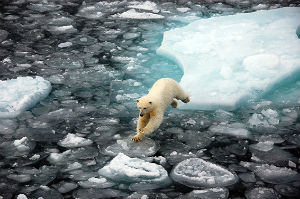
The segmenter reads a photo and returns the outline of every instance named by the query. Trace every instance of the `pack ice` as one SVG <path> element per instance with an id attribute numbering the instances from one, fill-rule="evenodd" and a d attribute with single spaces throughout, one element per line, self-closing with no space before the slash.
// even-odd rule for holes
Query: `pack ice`
<path id="1" fill-rule="evenodd" d="M 12 118 L 18 116 L 21 112 L 30 108 L 42 100 L 47 97 L 51 90 L 51 83 L 46 80 L 38 76 L 34 78 L 28 76 L 26 77 L 17 77 L 16 79 L 12 79 L 3 81 L 0 81 L 0 97 L 1 95 L 0 104 L 0 118 Z"/>
<path id="2" fill-rule="evenodd" d="M 171 181 L 168 176 L 167 171 L 160 165 L 154 163 L 150 163 L 138 158 L 131 158 L 127 156 L 120 152 L 111 162 L 98 171 L 99 174 L 112 180 L 118 182 L 128 183 L 133 187 L 139 184 L 146 185 L 144 184 L 153 185 L 157 188 L 169 185 Z"/>
<path id="3" fill-rule="evenodd" d="M 221 109 L 233 110 L 250 100 L 255 100 L 270 92 L 279 86 L 290 81 L 294 82 L 300 80 L 300 41 L 296 32 L 299 26 L 300 8 L 290 7 L 264 11 L 259 11 L 251 13 L 242 13 L 230 16 L 223 16 L 206 19 L 200 19 L 184 27 L 175 29 L 165 32 L 161 46 L 157 50 L 158 54 L 175 61 L 184 70 L 184 74 L 180 82 L 184 89 L 190 93 L 191 97 L 191 102 L 183 107 L 189 109 Z"/>

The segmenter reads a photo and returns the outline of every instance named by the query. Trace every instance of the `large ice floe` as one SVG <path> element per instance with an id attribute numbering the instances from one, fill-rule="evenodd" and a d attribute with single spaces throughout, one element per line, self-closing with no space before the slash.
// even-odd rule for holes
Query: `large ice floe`
<path id="1" fill-rule="evenodd" d="M 157 49 L 157 53 L 174 61 L 183 68 L 184 74 L 181 80 L 181 85 L 191 94 L 191 102 L 183 107 L 190 109 L 223 109 L 232 110 L 246 103 L 250 100 L 255 100 L 287 82 L 299 80 L 300 74 L 300 41 L 296 33 L 297 27 L 299 27 L 300 9 L 291 7 L 251 13 L 242 13 L 230 16 L 224 16 L 198 20 L 184 27 L 175 29 L 165 32 L 161 46 Z"/>
<path id="2" fill-rule="evenodd" d="M 19 115 L 22 111 L 27 110 L 42 100 L 47 97 L 51 90 L 51 86 L 50 82 L 38 76 L 34 78 L 27 76 L 29 77 L 19 77 L 15 79 L 6 80 L 2 81 L 0 79 L 0 118 L 13 118 Z"/>
<path id="3" fill-rule="evenodd" d="M 151 185 L 150 189 L 163 187 L 169 185 L 171 181 L 166 170 L 160 165 L 154 163 L 150 163 L 138 158 L 131 158 L 127 156 L 120 152 L 111 162 L 98 171 L 99 175 L 103 176 L 111 180 L 116 182 L 120 182 L 130 184 L 130 188 L 134 189 L 134 187 L 138 187 L 139 185 L 148 187 Z"/>
<path id="4" fill-rule="evenodd" d="M 205 187 L 213 187 L 228 186 L 236 183 L 238 179 L 236 175 L 228 170 L 218 165 L 211 163 L 199 158 L 191 158 L 181 162 L 172 170 L 171 175 L 172 179 L 187 186 L 194 188 Z"/>

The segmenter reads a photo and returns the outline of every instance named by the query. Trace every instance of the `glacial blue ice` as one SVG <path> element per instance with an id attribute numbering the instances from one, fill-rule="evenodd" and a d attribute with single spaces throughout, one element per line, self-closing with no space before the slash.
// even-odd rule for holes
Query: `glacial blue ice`
<path id="1" fill-rule="evenodd" d="M 23 111 L 27 110 L 42 100 L 47 97 L 51 90 L 51 83 L 46 80 L 38 76 L 34 78 L 27 76 L 29 77 L 19 77 L 15 79 L 6 80 L 2 81 L 0 79 L 0 97 L 1 95 L 0 104 L 0 118 L 13 118 L 19 115 Z"/>
<path id="2" fill-rule="evenodd" d="M 300 72 L 300 41 L 296 34 L 297 27 L 299 27 L 300 9 L 291 7 L 264 11 L 258 11 L 254 13 L 245 13 L 219 17 L 198 20 L 182 28 L 173 29 L 164 33 L 164 37 L 161 45 L 157 50 L 158 54 L 174 61 L 181 67 L 184 73 L 180 83 L 191 95 L 191 102 L 181 107 L 184 109 L 216 109 L 220 108 L 228 110 L 233 110 L 245 104 L 251 100 L 256 100 L 265 95 L 286 82 L 299 80 Z M 297 98 L 293 99 L 295 103 L 299 101 L 299 93 Z M 293 90 L 299 91 L 299 86 Z"/>

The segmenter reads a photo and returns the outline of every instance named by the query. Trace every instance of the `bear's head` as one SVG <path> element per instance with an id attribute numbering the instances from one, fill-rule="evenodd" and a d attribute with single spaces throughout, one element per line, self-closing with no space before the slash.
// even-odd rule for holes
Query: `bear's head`
<path id="1" fill-rule="evenodd" d="M 137 106 L 140 110 L 140 116 L 142 117 L 148 113 L 149 113 L 153 110 L 154 106 L 153 102 L 148 98 L 146 97 L 148 96 L 145 96 L 141 98 L 136 100 L 137 104 Z"/>

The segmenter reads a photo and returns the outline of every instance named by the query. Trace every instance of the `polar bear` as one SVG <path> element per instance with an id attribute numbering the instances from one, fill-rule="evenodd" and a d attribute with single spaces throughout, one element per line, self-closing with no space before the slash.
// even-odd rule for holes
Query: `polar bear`
<path id="1" fill-rule="evenodd" d="M 137 127 L 137 134 L 131 139 L 136 142 L 141 141 L 145 134 L 150 134 L 157 129 L 158 129 L 163 120 L 163 116 L 166 109 L 170 104 L 174 108 L 176 108 L 178 103 L 176 99 L 180 100 L 185 103 L 188 103 L 190 100 L 189 96 L 180 86 L 176 81 L 170 78 L 163 78 L 156 81 L 150 90 L 148 94 L 136 100 L 138 109 L 139 108 L 140 112 Z"/>

